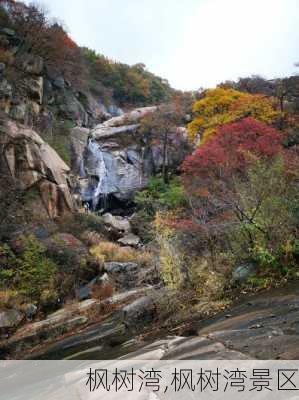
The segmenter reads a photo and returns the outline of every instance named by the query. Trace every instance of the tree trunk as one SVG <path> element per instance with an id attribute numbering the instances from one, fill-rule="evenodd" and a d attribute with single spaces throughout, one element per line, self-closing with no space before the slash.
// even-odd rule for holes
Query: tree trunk
<path id="1" fill-rule="evenodd" d="M 168 172 L 168 159 L 167 155 L 168 145 L 168 133 L 166 132 L 164 133 L 163 146 L 163 157 L 162 172 L 163 180 L 166 185 L 169 181 Z"/>

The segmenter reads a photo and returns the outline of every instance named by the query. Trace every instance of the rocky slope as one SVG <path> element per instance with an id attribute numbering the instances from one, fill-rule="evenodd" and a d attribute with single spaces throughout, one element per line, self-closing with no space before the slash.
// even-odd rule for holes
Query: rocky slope
<path id="1" fill-rule="evenodd" d="M 41 347 L 37 347 L 30 357 L 50 359 L 111 359 L 115 358 L 152 360 L 163 359 L 197 360 L 218 359 L 298 359 L 298 318 L 299 296 L 298 284 L 293 284 L 281 289 L 244 298 L 233 307 L 209 319 L 196 321 L 196 315 L 189 321 L 183 326 L 178 327 L 179 336 L 170 335 L 155 324 L 155 302 L 159 302 L 159 297 L 168 294 L 164 291 L 147 288 L 134 289 L 106 300 L 106 304 L 119 304 L 104 320 L 86 328 L 88 310 L 101 310 L 98 302 L 90 300 L 82 301 L 76 309 L 61 311 L 49 316 L 47 320 L 35 323 L 20 331 L 8 342 L 6 351 L 24 350 L 27 344 L 40 343 L 40 338 L 47 333 L 52 338 L 64 329 L 71 328 L 76 333 L 53 344 L 46 343 Z M 75 328 L 81 325 L 81 330 Z"/>
<path id="2" fill-rule="evenodd" d="M 1 41 L 5 43 L 6 48 L 14 55 L 18 55 L 13 65 L 0 63 L 0 109 L 4 110 L 10 117 L 17 121 L 30 126 L 34 126 L 50 134 L 54 127 L 55 119 L 73 121 L 82 126 L 91 126 L 107 118 L 121 114 L 123 112 L 111 101 L 107 108 L 100 99 L 96 99 L 87 89 L 80 89 L 73 87 L 69 81 L 65 80 L 62 73 L 54 72 L 43 59 L 39 56 L 27 53 L 18 56 L 19 50 L 22 44 L 22 39 L 13 30 L 6 28 L 1 28 L 0 33 Z"/>

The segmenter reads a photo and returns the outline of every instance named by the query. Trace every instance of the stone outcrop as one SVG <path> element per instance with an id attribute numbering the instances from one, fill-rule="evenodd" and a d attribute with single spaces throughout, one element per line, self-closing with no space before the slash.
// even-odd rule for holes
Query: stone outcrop
<path id="1" fill-rule="evenodd" d="M 128 233 L 123 237 L 118 240 L 118 244 L 119 243 L 125 246 L 130 246 L 135 247 L 139 245 L 141 240 L 140 239 L 138 236 L 132 233 Z"/>
<path id="2" fill-rule="evenodd" d="M 130 201 L 133 197 L 135 192 L 146 187 L 151 176 L 161 170 L 163 163 L 163 143 L 155 141 L 150 142 L 146 135 L 140 131 L 140 120 L 148 114 L 157 111 L 157 106 L 140 108 L 117 117 L 112 118 L 97 126 L 88 133 L 85 129 L 75 127 L 71 133 L 73 153 L 73 169 L 80 177 L 80 188 L 82 200 L 90 202 L 94 208 L 106 208 L 101 200 L 112 199 L 122 202 Z M 187 136 L 184 128 L 178 128 L 173 132 L 168 132 L 168 152 L 167 163 L 170 168 L 175 168 L 182 162 L 187 152 Z M 85 140 L 85 150 L 82 149 Z"/>
<path id="3" fill-rule="evenodd" d="M 21 190 L 29 190 L 34 187 L 38 188 L 45 207 L 50 217 L 55 218 L 67 211 L 71 211 L 74 207 L 70 189 L 69 173 L 70 169 L 52 148 L 46 143 L 41 138 L 36 132 L 23 126 L 10 121 L 3 120 L 1 124 L 0 149 L 3 168 L 6 166 L 17 187 Z"/>
<path id="4" fill-rule="evenodd" d="M 127 219 L 120 216 L 115 216 L 109 213 L 105 213 L 102 217 L 105 224 L 112 229 L 113 229 L 118 232 L 124 232 L 126 233 L 130 232 L 131 228 L 130 222 Z"/>
<path id="5" fill-rule="evenodd" d="M 135 301 L 130 304 L 124 307 L 122 311 L 123 315 L 123 320 L 126 326 L 130 329 L 135 329 L 141 324 L 145 324 L 149 323 L 153 321 L 156 315 L 156 310 L 155 297 L 153 296 L 147 295 L 135 300 Z"/>
<path id="6" fill-rule="evenodd" d="M 139 265 L 133 262 L 107 262 L 104 264 L 104 268 L 108 275 L 114 282 L 116 287 L 121 290 L 126 290 L 131 289 L 138 286 L 138 281 L 140 269 Z"/>
<path id="7" fill-rule="evenodd" d="M 12 61 L 14 69 L 12 73 L 8 74 L 6 70 L 11 70 L 10 64 L 1 63 L 0 68 L 0 109 L 6 112 L 11 117 L 22 123 L 30 125 L 34 124 L 38 124 L 42 114 L 49 114 L 61 121 L 69 120 L 74 122 L 80 126 L 85 126 L 92 127 L 105 120 L 122 114 L 122 110 L 115 105 L 112 97 L 107 107 L 87 89 L 78 89 L 72 86 L 70 82 L 57 72 L 52 70 L 42 57 L 32 54 L 19 51 L 23 41 L 13 30 L 5 28 L 0 29 L 0 35 L 1 43 L 5 43 L 5 47 L 14 56 Z M 53 127 L 53 117 L 51 121 L 51 130 Z"/>
<path id="8" fill-rule="evenodd" d="M 0 329 L 5 329 L 12 328 L 16 326 L 21 322 L 24 317 L 19 311 L 12 309 L 10 310 L 2 311 L 0 314 Z"/>

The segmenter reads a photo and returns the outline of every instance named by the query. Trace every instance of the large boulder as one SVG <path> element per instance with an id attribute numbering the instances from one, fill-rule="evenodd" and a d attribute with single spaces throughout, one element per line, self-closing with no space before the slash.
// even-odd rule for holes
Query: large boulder
<path id="1" fill-rule="evenodd" d="M 157 309 L 155 302 L 154 297 L 149 295 L 146 295 L 136 300 L 132 303 L 124 307 L 122 311 L 123 313 L 123 321 L 127 328 L 132 329 L 136 329 L 141 325 L 145 325 L 153 321 L 156 315 Z"/>
<path id="2" fill-rule="evenodd" d="M 257 265 L 253 263 L 246 263 L 248 264 L 243 264 L 236 266 L 232 273 L 232 275 L 233 281 L 242 283 L 244 282 L 255 274 L 257 270 Z"/>
<path id="3" fill-rule="evenodd" d="M 135 247 L 139 245 L 140 243 L 140 238 L 136 235 L 132 233 L 128 233 L 123 237 L 118 240 L 119 243 L 125 246 L 130 246 Z"/>
<path id="4" fill-rule="evenodd" d="M 0 312 L 0 329 L 3 329 L 12 328 L 16 326 L 21 322 L 24 317 L 19 311 L 12 309 L 10 310 Z"/>
<path id="5" fill-rule="evenodd" d="M 102 126 L 109 127 L 114 127 L 132 124 L 137 123 L 144 117 L 148 114 L 155 112 L 157 110 L 157 106 L 148 106 L 150 107 L 145 107 L 139 108 L 112 118 L 100 126 L 96 127 L 95 130 L 101 129 Z"/>
<path id="6" fill-rule="evenodd" d="M 34 131 L 11 121 L 3 120 L 1 123 L 0 150 L 0 156 L 2 160 L 2 165 L 7 164 L 9 172 L 17 187 L 22 190 L 28 190 L 34 187 L 38 187 L 46 209 L 50 217 L 54 218 L 74 209 L 72 197 L 70 190 L 70 184 L 69 175 L 70 169 L 58 155 L 51 146 L 44 142 L 38 134 Z"/>
<path id="7" fill-rule="evenodd" d="M 102 216 L 104 223 L 110 227 L 114 230 L 118 232 L 130 232 L 131 228 L 130 223 L 126 218 L 119 216 L 115 216 L 109 213 L 107 213 Z"/>
<path id="8" fill-rule="evenodd" d="M 138 284 L 138 280 L 139 276 L 140 268 L 137 263 L 129 262 L 107 262 L 104 264 L 104 268 L 108 275 L 115 282 L 115 286 L 120 289 L 127 290 L 136 287 Z"/>

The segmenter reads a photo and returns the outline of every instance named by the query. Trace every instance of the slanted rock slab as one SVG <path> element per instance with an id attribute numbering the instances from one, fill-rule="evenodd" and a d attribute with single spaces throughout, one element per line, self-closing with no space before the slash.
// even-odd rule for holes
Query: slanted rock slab
<path id="1" fill-rule="evenodd" d="M 132 233 L 130 233 L 126 235 L 118 240 L 119 243 L 123 245 L 128 246 L 137 247 L 140 242 L 140 238 L 136 235 Z"/>

